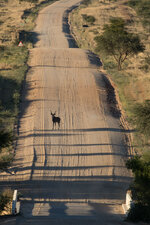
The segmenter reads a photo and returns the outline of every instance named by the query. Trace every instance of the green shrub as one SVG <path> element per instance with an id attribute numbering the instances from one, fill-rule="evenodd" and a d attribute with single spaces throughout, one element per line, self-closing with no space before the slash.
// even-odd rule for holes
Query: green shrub
<path id="1" fill-rule="evenodd" d="M 13 138 L 11 133 L 7 131 L 3 130 L 1 130 L 0 133 L 0 151 L 1 149 L 1 148 L 9 146 L 12 142 Z"/>
<path id="2" fill-rule="evenodd" d="M 117 69 L 117 68 L 116 64 L 112 61 L 107 61 L 109 62 L 104 62 L 104 69 L 108 69 L 106 70 L 113 69 Z"/>
<path id="3" fill-rule="evenodd" d="M 145 63 L 149 65 L 150 65 L 150 56 L 149 54 L 146 58 L 145 56 Z"/>
<path id="4" fill-rule="evenodd" d="M 82 4 L 86 6 L 88 6 L 91 2 L 91 0 L 83 0 Z"/>
<path id="5" fill-rule="evenodd" d="M 132 7 L 135 8 L 135 9 L 137 13 L 142 19 L 143 25 L 145 26 L 149 26 L 150 20 L 150 1 L 146 0 L 130 0 L 128 4 Z"/>
<path id="6" fill-rule="evenodd" d="M 4 22 L 5 21 L 0 20 L 0 24 L 1 26 Z"/>
<path id="7" fill-rule="evenodd" d="M 84 21 L 88 23 L 93 24 L 95 21 L 96 20 L 94 16 L 90 16 L 89 14 L 89 16 L 85 14 L 82 14 L 82 17 Z"/>
<path id="8" fill-rule="evenodd" d="M 132 33 L 127 32 L 125 24 L 125 21 L 121 18 L 113 18 L 109 21 L 112 23 L 104 25 L 103 31 L 104 30 L 103 34 L 95 37 L 94 39 L 96 42 L 97 46 L 95 50 L 99 53 L 99 52 L 103 52 L 104 54 L 112 56 L 117 63 L 118 67 L 118 71 L 122 69 L 122 65 L 128 58 L 138 54 L 139 52 L 143 52 L 145 48 L 138 36 Z"/>
<path id="9" fill-rule="evenodd" d="M 147 73 L 149 70 L 149 65 L 147 64 L 145 64 L 138 69 L 140 69 Z"/>
<path id="10" fill-rule="evenodd" d="M 150 160 L 144 161 L 146 160 L 144 160 L 138 156 L 135 157 L 127 161 L 126 165 L 128 169 L 131 169 L 135 176 L 134 181 L 132 187 L 132 192 L 134 200 L 138 202 L 137 203 L 141 204 L 144 206 L 149 206 L 150 208 Z"/>
<path id="11" fill-rule="evenodd" d="M 99 34 L 98 30 L 97 29 L 93 29 L 88 31 L 91 32 L 95 34 L 95 35 Z"/>
<path id="12" fill-rule="evenodd" d="M 145 161 L 145 159 L 146 158 L 137 156 L 127 161 L 126 165 L 128 169 L 131 169 L 134 174 L 134 181 L 131 187 L 132 191 L 133 198 L 135 202 L 135 206 L 129 210 L 128 219 L 133 221 L 135 222 L 139 221 L 143 221 L 145 222 L 150 221 L 150 157 L 148 156 Z"/>
<path id="13" fill-rule="evenodd" d="M 150 100 L 146 100 L 144 103 L 138 104 L 135 106 L 133 112 L 134 110 L 135 125 L 136 123 L 137 128 L 140 132 L 144 134 L 148 137 L 150 136 Z"/>
<path id="14" fill-rule="evenodd" d="M 138 2 L 137 0 L 130 0 L 128 3 L 129 6 L 133 7 L 137 6 Z"/>
<path id="15" fill-rule="evenodd" d="M 142 204 L 138 204 L 138 203 L 134 205 L 132 209 L 131 208 L 128 214 L 127 219 L 128 220 L 129 220 L 133 222 L 143 221 L 144 222 L 149 222 L 150 220 L 150 207 L 144 206 Z"/>
<path id="16" fill-rule="evenodd" d="M 4 171 L 7 170 L 7 169 L 10 165 L 13 159 L 13 155 L 11 154 L 7 154 L 0 157 L 0 170 Z"/>
<path id="17" fill-rule="evenodd" d="M 7 209 L 8 202 L 9 204 L 12 200 L 13 194 L 12 190 L 8 189 L 6 189 L 1 193 L 0 194 L 0 214 L 6 207 Z"/>
<path id="18" fill-rule="evenodd" d="M 7 0 L 1 0 L 0 4 L 1 3 L 7 3 L 9 1 Z"/>

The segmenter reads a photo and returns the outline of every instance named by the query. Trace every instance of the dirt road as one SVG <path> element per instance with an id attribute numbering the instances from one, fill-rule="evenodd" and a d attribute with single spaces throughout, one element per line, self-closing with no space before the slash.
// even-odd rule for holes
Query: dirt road
<path id="1" fill-rule="evenodd" d="M 96 225 L 113 225 L 123 224 L 121 203 L 125 202 L 125 191 L 129 184 L 130 180 L 129 174 L 125 167 L 126 151 L 123 141 L 123 131 L 120 127 L 118 119 L 114 118 L 109 111 L 107 104 L 105 87 L 103 79 L 103 74 L 99 71 L 100 63 L 96 57 L 90 52 L 76 48 L 73 40 L 69 32 L 65 11 L 80 2 L 79 0 L 61 0 L 46 8 L 40 12 L 35 30 L 36 41 L 35 48 L 31 50 L 29 63 L 30 69 L 27 75 L 27 81 L 24 90 L 24 96 L 21 106 L 21 116 L 19 126 L 19 136 L 14 164 L 10 171 L 15 175 L 3 173 L 0 177 L 1 181 L 1 187 L 10 186 L 17 189 L 23 194 L 21 206 L 21 215 L 10 220 L 8 224 L 26 225 L 30 224 L 35 225 L 48 224 L 71 225 L 75 224 Z M 52 119 L 50 113 L 51 111 L 61 118 L 61 128 L 53 130 Z M 6 220 L 3 224 L 7 224 Z"/>

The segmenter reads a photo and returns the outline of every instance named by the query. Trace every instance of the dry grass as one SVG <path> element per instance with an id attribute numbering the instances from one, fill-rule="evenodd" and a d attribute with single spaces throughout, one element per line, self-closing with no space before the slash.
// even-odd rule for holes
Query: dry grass
<path id="1" fill-rule="evenodd" d="M 4 210 L 0 211 L 0 215 L 11 215 L 12 207 L 13 193 L 13 191 L 11 189 L 7 188 L 3 190 L 1 194 L 0 192 L 0 197 L 3 196 L 3 197 L 8 199 L 7 202 L 7 203 L 4 208 Z M 3 202 L 0 203 L 1 205 L 2 203 Z"/>
<path id="2" fill-rule="evenodd" d="M 72 28 L 75 35 L 79 44 L 82 48 L 86 48 L 90 49 L 94 51 L 95 44 L 94 37 L 97 35 L 102 33 L 104 24 L 109 23 L 109 19 L 113 17 L 121 17 L 127 22 L 129 31 L 139 34 L 143 43 L 145 44 L 146 48 L 144 54 L 142 53 L 128 61 L 128 65 L 125 69 L 126 72 L 131 75 L 130 78 L 130 84 L 132 88 L 129 89 L 128 92 L 131 92 L 131 96 L 134 96 L 134 100 L 138 101 L 142 101 L 150 98 L 150 87 L 149 89 L 150 81 L 150 75 L 149 71 L 144 71 L 144 65 L 146 65 L 145 58 L 150 55 L 150 38 L 140 22 L 139 18 L 136 15 L 135 11 L 131 8 L 121 3 L 115 2 L 110 3 L 106 1 L 104 2 L 95 1 L 87 8 L 82 8 L 77 9 L 72 13 L 71 18 Z M 82 14 L 93 15 L 96 19 L 95 24 L 86 28 L 82 27 L 84 23 L 82 19 Z M 134 82 L 134 88 L 133 84 Z M 142 92 L 142 97 L 141 95 Z"/>
<path id="3" fill-rule="evenodd" d="M 24 25 L 24 21 L 21 18 L 22 15 L 24 10 L 30 8 L 31 6 L 31 4 L 24 2 L 21 4 L 20 5 L 18 0 L 12 0 L 14 1 L 9 0 L 8 2 L 0 4 L 0 20 L 4 22 L 0 25 L 0 36 L 1 44 L 10 43 L 14 37 L 16 32 L 20 29 L 22 29 Z"/>
<path id="4" fill-rule="evenodd" d="M 36 6 L 38 4 L 35 4 L 23 1 L 20 3 L 19 4 L 19 0 L 8 0 L 8 2 L 3 2 L 3 0 L 0 4 L 0 22 L 1 20 L 0 27 L 0 44 L 11 44 L 11 43 L 17 36 L 19 31 L 25 29 L 27 29 L 27 27 L 32 28 L 33 28 L 33 25 L 29 19 L 22 19 L 22 16 L 25 10 L 28 10 Z M 39 3 L 43 1 L 44 0 L 39 0 Z"/>
<path id="5" fill-rule="evenodd" d="M 11 133 L 14 133 L 14 127 L 17 123 L 18 116 L 19 112 L 19 105 L 22 86 L 26 73 L 28 69 L 27 63 L 28 57 L 28 49 L 33 47 L 33 41 L 31 35 L 35 24 L 35 20 L 39 10 L 41 8 L 53 2 L 51 0 L 47 0 L 47 3 L 41 4 L 44 0 L 41 0 L 36 4 L 29 3 L 24 1 L 19 4 L 19 0 L 10 0 L 6 1 L 2 0 L 0 2 L 0 129 L 3 128 L 7 130 Z M 12 151 L 14 146 L 9 146 L 9 148 L 0 149 L 0 164 L 3 165 L 3 163 L 9 165 L 9 162 L 11 162 L 13 157 Z M 24 31 L 26 36 L 22 37 L 24 46 L 25 47 L 18 47 L 19 40 L 20 34 L 22 30 Z M 22 16 L 27 14 L 27 16 Z"/>
<path id="6" fill-rule="evenodd" d="M 111 78 L 117 86 L 122 104 L 127 116 L 129 121 L 132 121 L 132 107 L 138 102 L 142 102 L 147 99 L 150 99 L 150 74 L 149 70 L 150 58 L 150 36 L 148 32 L 144 29 L 140 20 L 135 11 L 127 5 L 128 0 L 120 1 L 101 1 L 95 0 L 87 6 L 82 5 L 76 9 L 70 14 L 70 18 L 71 28 L 79 46 L 85 49 L 89 49 L 95 52 L 95 44 L 94 37 L 102 33 L 104 25 L 109 23 L 110 18 L 115 17 L 121 17 L 126 21 L 127 25 L 128 31 L 139 35 L 141 39 L 145 46 L 145 52 L 138 55 L 132 58 L 125 62 L 124 69 L 121 73 L 117 71 L 113 59 L 108 56 L 103 56 L 100 52 L 99 56 L 103 62 L 104 68 L 109 73 Z M 82 18 L 82 14 L 93 15 L 96 19 L 94 25 L 89 25 L 87 28 L 83 27 L 84 22 Z"/>

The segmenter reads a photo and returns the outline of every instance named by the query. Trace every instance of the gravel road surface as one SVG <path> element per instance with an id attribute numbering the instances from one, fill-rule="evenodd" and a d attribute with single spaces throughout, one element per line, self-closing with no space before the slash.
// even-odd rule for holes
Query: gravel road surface
<path id="1" fill-rule="evenodd" d="M 77 48 L 75 43 L 72 37 L 69 33 L 69 27 L 67 21 L 67 11 L 78 4 L 80 0 L 60 0 L 42 10 L 39 14 L 36 27 L 34 31 L 35 35 L 35 48 L 30 51 L 30 56 L 29 63 L 30 69 L 27 75 L 21 107 L 21 111 L 15 160 L 12 167 L 8 173 L 1 173 L 0 178 L 0 188 L 8 186 L 16 188 L 22 193 L 21 202 L 21 215 L 12 218 L 8 218 L 1 220 L 1 224 L 18 225 L 81 225 L 115 225 L 128 224 L 123 221 L 123 213 L 121 205 L 125 200 L 126 190 L 130 182 L 130 175 L 125 166 L 125 162 L 127 155 L 126 149 L 123 140 L 123 136 L 126 131 L 121 128 L 118 119 L 112 116 L 107 105 L 105 85 L 103 79 L 103 75 L 99 69 L 101 64 L 94 54 L 88 51 Z M 60 129 L 53 127 L 51 112 L 56 113 L 61 119 Z"/>

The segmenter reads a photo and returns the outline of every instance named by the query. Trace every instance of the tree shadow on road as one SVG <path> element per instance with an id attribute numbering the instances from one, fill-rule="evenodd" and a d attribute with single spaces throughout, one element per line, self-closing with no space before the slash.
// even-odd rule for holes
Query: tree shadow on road
<path id="1" fill-rule="evenodd" d="M 51 129 L 37 130 L 34 131 L 38 132 L 51 132 L 49 131 L 58 132 L 65 132 L 63 131 L 69 132 L 67 131 L 74 132 L 102 132 L 100 131 L 104 132 L 104 131 L 106 132 L 111 131 L 109 132 L 129 133 L 135 132 L 135 130 L 133 129 L 129 130 L 116 128 L 85 128 L 81 129 L 83 128 L 78 129 L 74 128 L 75 129 L 57 129 L 55 130 Z"/>

